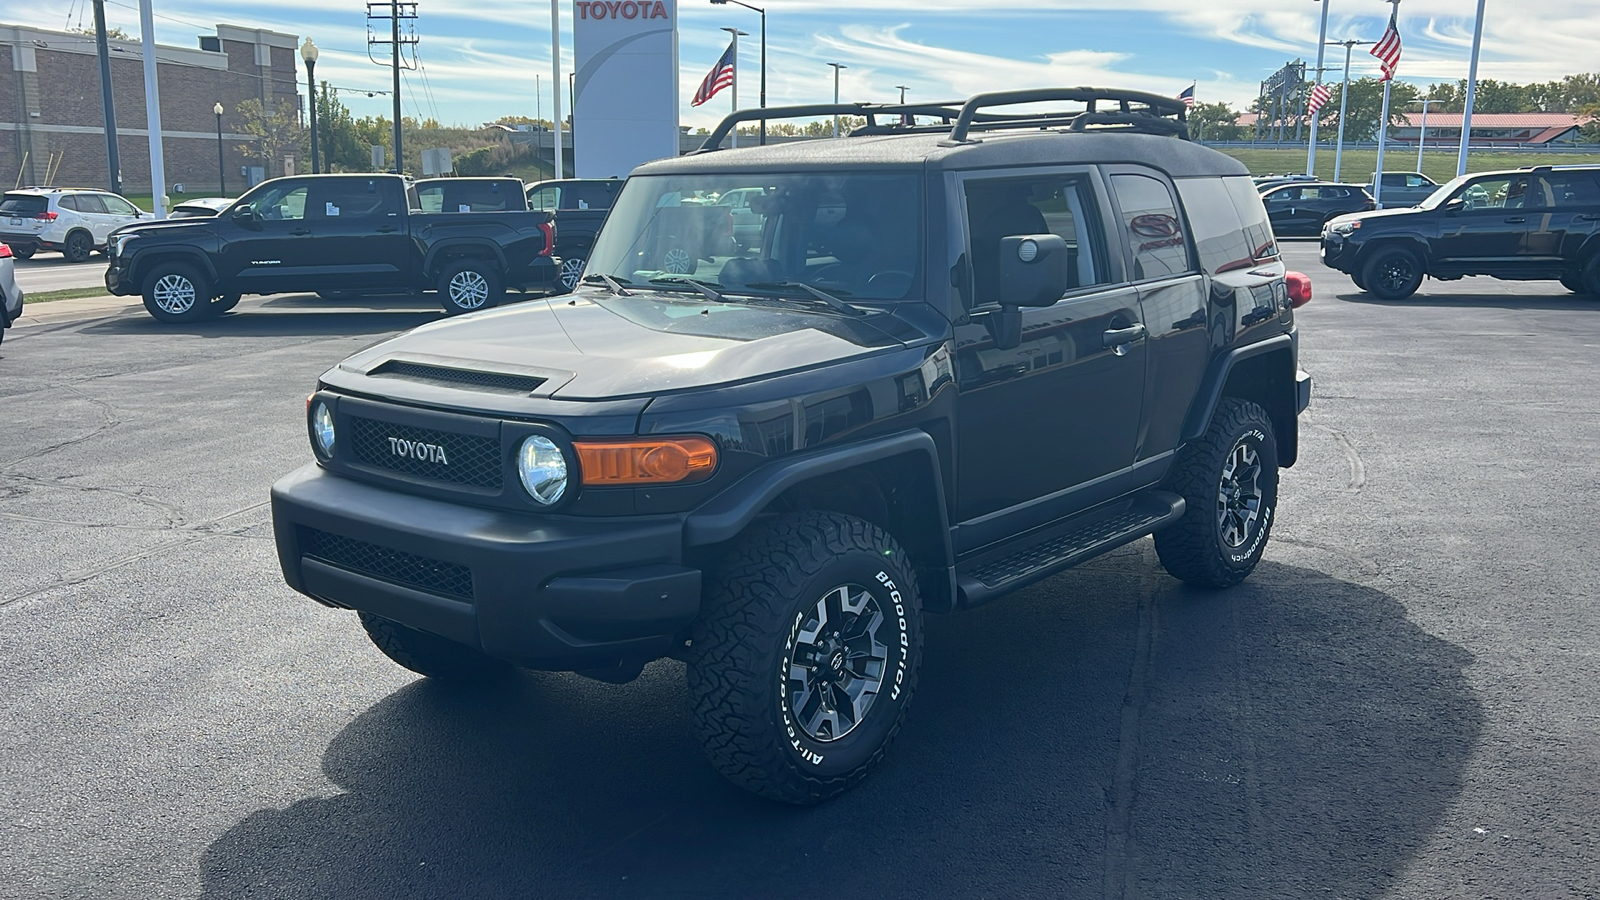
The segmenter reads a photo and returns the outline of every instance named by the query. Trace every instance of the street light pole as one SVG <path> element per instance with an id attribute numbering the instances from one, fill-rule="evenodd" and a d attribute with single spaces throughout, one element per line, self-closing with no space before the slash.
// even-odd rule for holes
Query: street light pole
<path id="1" fill-rule="evenodd" d="M 219 194 L 226 197 L 226 185 L 224 153 L 222 126 L 222 116 L 224 112 L 224 106 L 218 101 L 213 108 L 216 119 L 216 123 L 219 175 Z"/>
<path id="2" fill-rule="evenodd" d="M 1486 0 L 1478 0 L 1476 21 L 1473 40 L 1463 115 L 1457 173 L 1458 177 L 1466 173 L 1468 159 L 1471 123 L 1476 93 L 1477 73 L 1483 28 Z"/>
<path id="3" fill-rule="evenodd" d="M 733 60 L 734 61 L 731 88 L 731 111 L 735 113 L 738 111 L 738 38 L 749 34 L 733 27 L 723 27 L 719 29 L 729 33 L 732 38 Z M 738 129 L 736 124 L 732 130 L 730 148 L 734 149 L 738 148 Z"/>
<path id="4" fill-rule="evenodd" d="M 1342 82 L 1339 121 L 1336 144 L 1336 155 L 1333 181 L 1340 181 L 1342 162 L 1342 153 L 1346 120 L 1348 116 L 1348 89 L 1350 78 L 1351 53 L 1354 46 L 1370 44 L 1375 42 L 1367 41 L 1347 40 L 1328 43 L 1345 46 L 1346 56 Z"/>
<path id="5" fill-rule="evenodd" d="M 1441 102 L 1443 100 L 1428 98 L 1422 98 L 1410 101 L 1410 103 L 1421 103 L 1423 107 L 1419 138 L 1419 146 L 1417 168 L 1418 173 L 1423 172 L 1423 156 L 1425 148 L 1427 116 L 1429 107 L 1432 103 Z"/>
<path id="6" fill-rule="evenodd" d="M 848 66 L 842 64 L 830 62 L 826 64 L 834 68 L 834 105 L 837 106 L 839 102 L 839 74 L 842 69 L 848 68 Z M 832 136 L 837 139 L 839 135 L 840 120 L 837 113 L 835 113 L 833 119 L 833 131 Z"/>
<path id="7" fill-rule="evenodd" d="M 759 91 L 759 106 L 763 109 L 767 107 L 766 96 L 767 70 L 766 59 L 766 9 L 737 0 L 709 0 L 712 5 L 725 5 L 730 2 L 734 4 L 759 13 L 761 18 L 760 84 Z M 764 117 L 759 123 L 759 145 L 765 145 L 767 141 L 767 124 Z M 735 128 L 734 141 L 737 137 Z"/>
<path id="8" fill-rule="evenodd" d="M 903 105 L 905 102 L 905 95 L 908 87 L 903 85 L 895 86 L 900 92 L 899 102 Z"/>
<path id="9" fill-rule="evenodd" d="M 1315 0 L 1322 5 L 1316 68 L 1316 85 L 1321 86 L 1324 75 L 1324 60 L 1329 9 L 1331 0 Z M 1311 116 L 1306 174 L 1314 177 L 1318 135 L 1319 116 L 1315 111 Z"/>
<path id="10" fill-rule="evenodd" d="M 310 107 L 310 138 L 312 174 L 320 174 L 317 119 L 317 104 L 314 68 L 320 52 L 311 39 L 307 37 L 300 48 L 300 55 L 305 63 L 308 75 L 308 92 Z"/>

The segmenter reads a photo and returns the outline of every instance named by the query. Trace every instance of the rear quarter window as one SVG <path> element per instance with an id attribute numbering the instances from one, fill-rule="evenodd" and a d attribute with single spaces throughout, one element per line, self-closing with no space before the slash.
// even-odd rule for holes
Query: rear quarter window
<path id="1" fill-rule="evenodd" d="M 1258 194 L 1246 176 L 1220 178 L 1230 198 L 1243 228 L 1245 237 L 1251 248 L 1252 261 L 1259 261 L 1278 258 L 1279 253 L 1268 217 Z"/>
<path id="2" fill-rule="evenodd" d="M 1132 174 L 1114 174 L 1111 180 L 1122 214 L 1126 237 L 1133 252 L 1134 280 L 1158 279 L 1186 273 L 1191 270 L 1182 221 L 1178 216 L 1175 202 L 1166 184 L 1154 177 Z"/>
<path id="3" fill-rule="evenodd" d="M 1241 268 L 1247 268 L 1255 263 L 1250 235 L 1239 213 L 1228 185 L 1221 178 L 1205 177 L 1175 180 L 1184 207 L 1202 268 L 1210 275 Z M 1245 181 L 1247 187 L 1254 194 L 1253 185 Z M 1260 199 L 1254 201 L 1260 209 Z"/>

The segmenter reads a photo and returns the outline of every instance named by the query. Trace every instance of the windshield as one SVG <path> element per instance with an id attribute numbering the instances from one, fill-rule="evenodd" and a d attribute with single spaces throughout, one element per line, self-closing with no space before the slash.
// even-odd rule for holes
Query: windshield
<path id="1" fill-rule="evenodd" d="M 603 273 L 624 284 L 667 286 L 692 279 L 722 291 L 772 292 L 808 296 L 797 284 L 806 284 L 852 302 L 901 300 L 911 292 L 920 266 L 921 187 L 914 173 L 826 172 L 820 173 L 762 174 L 744 173 L 642 176 L 628 180 L 596 241 L 585 271 L 590 275 Z"/>

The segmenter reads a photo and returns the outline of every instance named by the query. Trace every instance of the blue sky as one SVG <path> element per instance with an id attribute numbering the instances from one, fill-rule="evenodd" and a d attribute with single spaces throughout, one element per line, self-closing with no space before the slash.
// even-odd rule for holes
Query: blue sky
<path id="1" fill-rule="evenodd" d="M 767 0 L 769 104 L 820 102 L 832 97 L 831 61 L 844 63 L 841 100 L 888 101 L 898 97 L 895 85 L 909 85 L 908 99 L 945 99 L 997 88 L 1089 84 L 1126 87 L 1175 94 L 1194 80 L 1201 102 L 1249 103 L 1260 80 L 1295 56 L 1314 64 L 1320 3 L 1315 0 L 968 0 Z M 422 71 L 409 73 L 402 90 L 405 113 L 472 125 L 505 114 L 533 115 L 538 104 L 549 116 L 551 47 L 548 0 L 419 0 Z M 312 36 L 322 50 L 317 76 L 345 89 L 341 96 L 358 115 L 387 113 L 390 100 L 358 92 L 389 87 L 388 71 L 366 60 L 364 0 L 155 0 L 157 41 L 189 47 L 217 21 Z M 1600 67 L 1600 15 L 1593 0 L 1490 0 L 1480 77 L 1516 81 L 1545 80 Z M 681 123 L 708 126 L 729 108 L 725 93 L 698 110 L 687 104 L 696 85 L 726 46 L 725 24 L 752 32 L 741 44 L 740 105 L 756 105 L 758 18 L 754 12 L 699 0 L 679 0 Z M 1466 77 L 1473 13 L 1471 0 L 1402 0 L 1399 21 L 1406 48 L 1400 76 L 1421 83 Z M 1384 0 L 1330 0 L 1329 38 L 1377 39 L 1391 8 Z M 52 28 L 93 23 L 88 0 L 37 0 L 6 10 L 3 20 Z M 137 0 L 107 0 L 109 22 L 137 34 Z M 563 18 L 565 71 L 571 69 L 571 1 L 565 0 Z M 1376 73 L 1376 61 L 1358 48 L 1353 68 L 1357 76 Z M 1338 65 L 1342 49 L 1330 48 L 1328 65 Z M 535 104 L 536 74 L 544 97 Z"/>

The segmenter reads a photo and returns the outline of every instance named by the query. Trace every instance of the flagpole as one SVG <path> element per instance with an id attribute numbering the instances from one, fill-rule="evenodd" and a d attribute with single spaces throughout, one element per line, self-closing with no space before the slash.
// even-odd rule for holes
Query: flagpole
<path id="1" fill-rule="evenodd" d="M 1383 209 L 1381 197 L 1387 127 L 1389 122 L 1389 113 L 1393 73 L 1385 63 L 1384 95 L 1383 96 L 1373 195 L 1376 208 Z M 1400 0 L 1385 0 L 1393 4 L 1390 28 L 1385 37 L 1390 33 L 1397 33 L 1397 17 Z"/>
<path id="2" fill-rule="evenodd" d="M 1466 173 L 1468 161 L 1471 121 L 1474 105 L 1479 57 L 1483 28 L 1486 0 L 1478 0 L 1477 15 L 1474 33 L 1463 114 L 1461 137 L 1458 161 L 1458 177 Z"/>
<path id="3" fill-rule="evenodd" d="M 1324 70 L 1324 59 L 1329 8 L 1331 0 L 1318 0 L 1322 6 L 1321 22 L 1319 34 L 1316 79 L 1316 85 L 1321 87 Z M 1320 107 L 1311 116 L 1306 174 L 1314 177 Z"/>
<path id="4" fill-rule="evenodd" d="M 559 89 L 561 69 L 561 54 L 559 20 L 560 10 L 559 0 L 551 0 L 553 91 L 553 134 L 554 178 L 559 179 L 564 178 L 564 151 L 562 137 L 562 109 Z"/>
<path id="5" fill-rule="evenodd" d="M 732 27 L 723 27 L 719 29 L 728 32 L 732 37 L 732 63 L 731 98 L 731 111 L 736 113 L 738 109 L 738 36 L 749 34 Z M 737 124 L 730 133 L 731 140 L 730 148 L 737 149 L 738 145 L 738 137 Z"/>

